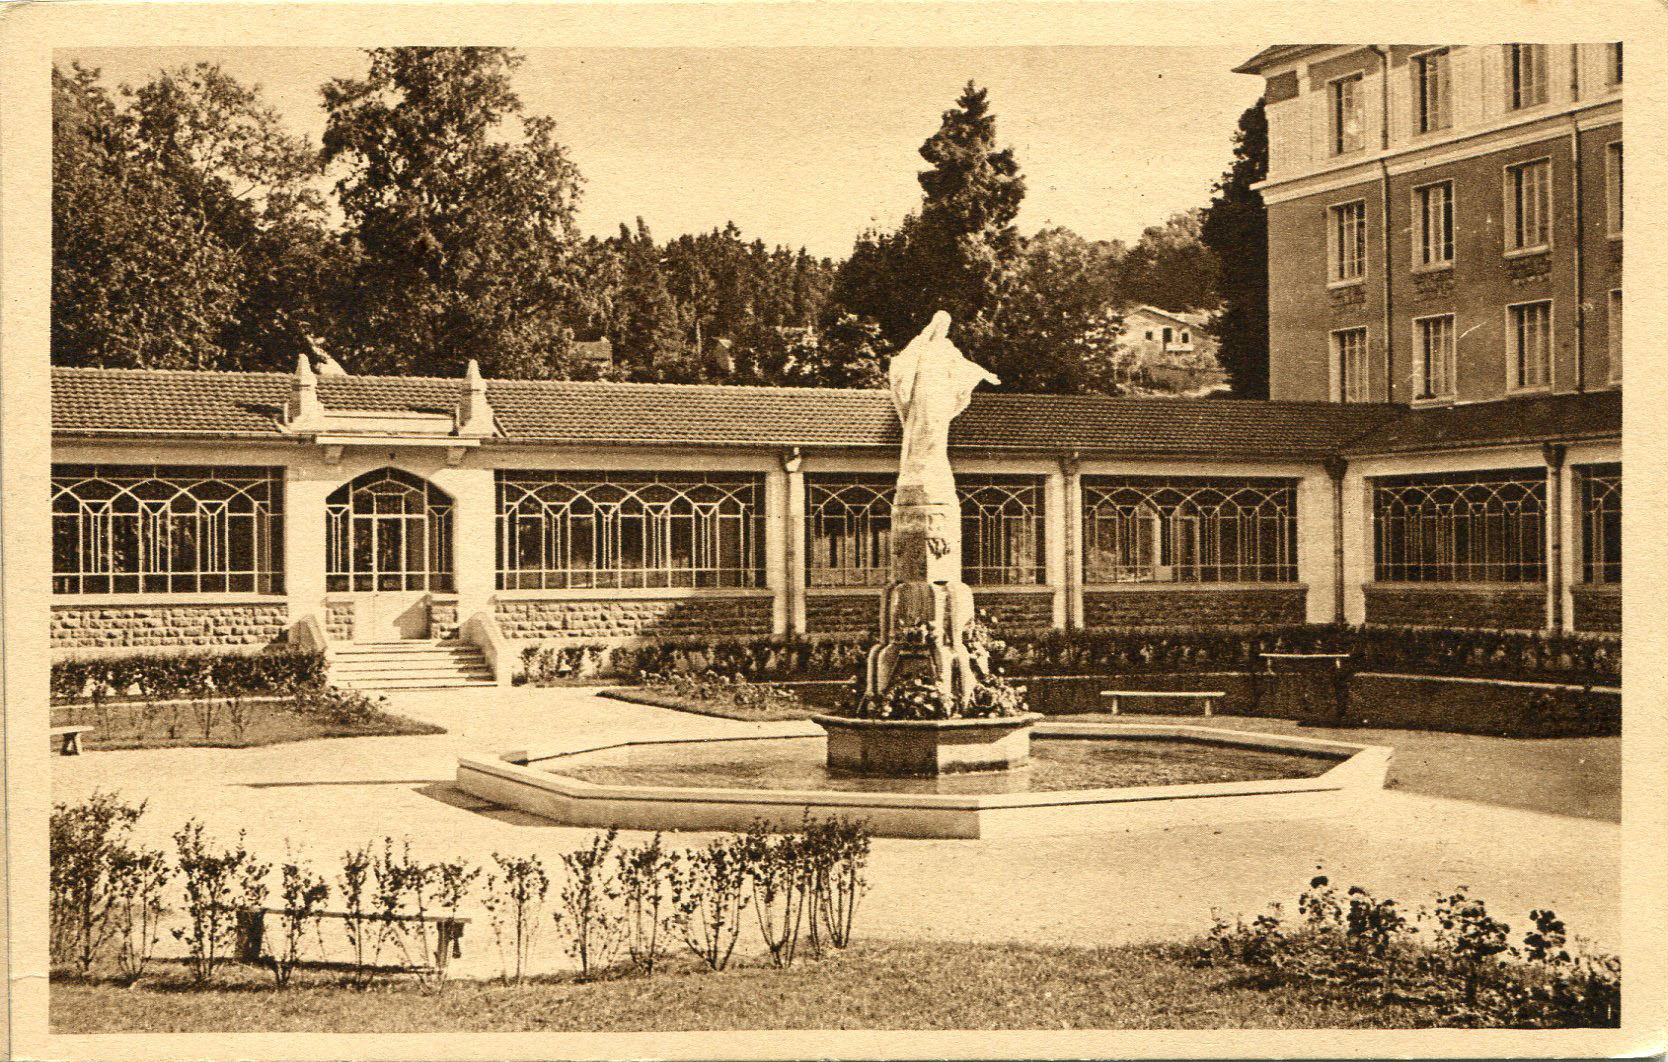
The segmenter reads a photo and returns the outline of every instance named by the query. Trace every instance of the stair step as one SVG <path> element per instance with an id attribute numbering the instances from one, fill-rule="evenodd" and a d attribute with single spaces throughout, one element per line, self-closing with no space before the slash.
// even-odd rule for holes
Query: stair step
<path id="1" fill-rule="evenodd" d="M 463 677 L 492 677 L 492 671 L 484 666 L 464 668 L 425 668 L 395 669 L 381 668 L 373 669 L 339 670 L 332 672 L 332 677 L 358 679 L 393 678 L 446 677 L 452 676 Z"/>
<path id="2" fill-rule="evenodd" d="M 334 659 L 335 663 L 354 662 L 385 662 L 398 665 L 411 663 L 418 664 L 436 662 L 467 662 L 484 658 L 481 653 L 448 652 L 416 654 L 358 653 L 348 654 L 337 654 Z"/>
<path id="3" fill-rule="evenodd" d="M 364 691 L 442 688 L 496 688 L 496 682 L 490 679 L 436 678 L 390 678 L 371 681 L 359 679 L 349 679 L 337 681 L 336 685 L 343 688 Z"/>

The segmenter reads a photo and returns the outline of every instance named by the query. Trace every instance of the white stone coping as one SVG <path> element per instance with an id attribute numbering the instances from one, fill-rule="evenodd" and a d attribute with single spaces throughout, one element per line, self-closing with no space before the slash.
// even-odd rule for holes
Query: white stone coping
<path id="1" fill-rule="evenodd" d="M 630 600 L 743 599 L 769 599 L 775 596 L 774 589 L 765 587 L 631 587 L 627 588 L 579 588 L 494 590 L 492 596 L 493 601 L 521 602 L 568 602 Z"/>
<path id="2" fill-rule="evenodd" d="M 290 603 L 289 595 L 234 592 L 191 593 L 192 592 L 170 592 L 73 594 L 52 594 L 50 604 L 52 608 L 76 607 L 109 608 L 122 606 L 150 608 L 167 607 L 263 605 L 282 606 Z"/>
<path id="3" fill-rule="evenodd" d="M 1279 591 L 1306 592 L 1309 588 L 1308 583 L 1295 581 L 1279 582 L 1188 582 L 1133 581 L 1108 583 L 1083 583 L 1081 589 L 1086 593 L 1123 592 L 1148 592 L 1179 591 L 1192 593 L 1260 591 Z"/>
<path id="4" fill-rule="evenodd" d="M 815 807 L 957 813 L 1058 806 L 1171 801 L 1203 798 L 1377 790 L 1382 787 L 1392 752 L 1389 746 L 1361 745 L 1297 736 L 1167 724 L 1050 723 L 1036 726 L 1031 736 L 1038 738 L 1172 739 L 1338 757 L 1343 761 L 1317 777 L 1001 794 L 914 794 L 813 790 L 780 790 L 595 784 L 530 765 L 560 757 L 632 747 L 662 745 L 702 745 L 726 742 L 770 740 L 824 740 L 821 735 L 785 733 L 698 739 L 632 740 L 506 753 L 502 758 L 460 757 L 456 776 L 466 792 L 468 774 L 484 775 L 551 793 L 568 800 L 730 806 L 740 811 L 750 807 Z"/>

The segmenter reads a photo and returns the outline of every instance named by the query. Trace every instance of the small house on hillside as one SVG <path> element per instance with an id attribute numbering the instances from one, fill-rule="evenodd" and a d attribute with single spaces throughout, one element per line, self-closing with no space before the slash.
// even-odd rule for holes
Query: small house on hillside
<path id="1" fill-rule="evenodd" d="M 1226 386 L 1225 374 L 1216 358 L 1217 342 L 1209 332 L 1207 314 L 1168 311 L 1147 304 L 1125 311 L 1121 342 L 1129 353 L 1132 376 L 1137 382 L 1158 391 L 1188 394 L 1206 392 Z"/>

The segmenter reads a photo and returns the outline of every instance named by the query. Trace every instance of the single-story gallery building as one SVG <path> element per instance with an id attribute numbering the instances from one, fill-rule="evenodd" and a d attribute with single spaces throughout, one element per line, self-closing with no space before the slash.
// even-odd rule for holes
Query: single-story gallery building
<path id="1" fill-rule="evenodd" d="M 316 375 L 305 360 L 293 374 L 60 368 L 53 371 L 51 643 L 55 656 L 208 648 L 251 650 L 281 641 L 323 646 L 454 639 L 519 649 L 538 641 L 857 632 L 870 627 L 887 573 L 890 492 L 900 438 L 889 394 L 876 391 L 489 380 Z M 1010 629 L 1345 622 L 1596 631 L 1620 628 L 1621 405 L 1617 390 L 1413 409 L 1392 405 L 978 394 L 952 428 L 952 452 L 963 502 L 965 575 L 982 607 Z"/>

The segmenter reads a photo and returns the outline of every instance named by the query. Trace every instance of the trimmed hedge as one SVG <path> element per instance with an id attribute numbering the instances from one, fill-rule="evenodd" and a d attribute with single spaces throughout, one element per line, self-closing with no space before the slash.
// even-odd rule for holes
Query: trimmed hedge
<path id="1" fill-rule="evenodd" d="M 993 650 L 993 664 L 1013 676 L 1169 673 L 1192 671 L 1254 671 L 1263 666 L 1258 654 L 1268 652 L 1347 652 L 1346 672 L 1370 671 L 1606 686 L 1620 685 L 1621 639 L 1616 635 L 1483 631 L 1465 629 L 1317 626 L 1295 626 L 1275 628 L 1186 627 L 998 633 L 1003 645 Z M 713 671 L 754 681 L 787 681 L 849 677 L 857 673 L 872 638 L 831 636 L 812 639 L 681 639 L 643 647 L 609 647 L 599 644 L 528 646 L 522 654 L 528 682 L 537 685 L 590 677 L 635 677 L 643 672 Z"/>
<path id="2" fill-rule="evenodd" d="M 88 700 L 100 686 L 111 699 L 135 695 L 151 700 L 187 698 L 208 693 L 254 695 L 289 695 L 320 689 L 326 685 L 325 655 L 320 651 L 279 648 L 255 654 L 227 653 L 146 654 L 104 658 L 80 658 L 55 662 L 51 669 L 51 695 L 53 703 L 64 704 Z"/>

